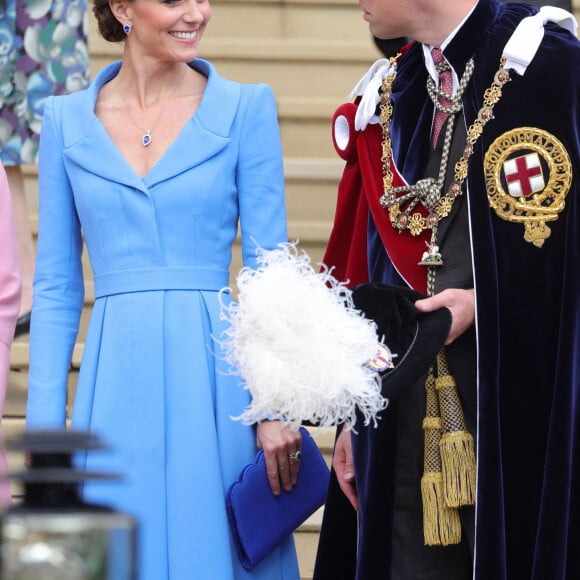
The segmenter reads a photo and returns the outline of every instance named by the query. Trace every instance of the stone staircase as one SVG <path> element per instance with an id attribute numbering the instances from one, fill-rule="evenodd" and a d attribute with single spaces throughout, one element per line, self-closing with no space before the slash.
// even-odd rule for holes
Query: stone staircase
<path id="1" fill-rule="evenodd" d="M 212 61 L 222 75 L 241 82 L 265 82 L 271 85 L 277 98 L 285 165 L 289 236 L 308 252 L 314 264 L 321 260 L 334 213 L 336 189 L 343 164 L 333 149 L 330 131 L 332 114 L 371 62 L 380 56 L 373 43 L 355 0 L 212 0 L 213 15 L 200 47 L 200 56 Z M 8 395 L 3 420 L 3 432 L 5 437 L 24 428 L 28 358 L 28 336 L 17 338 L 12 348 Z M 295 534 L 303 580 L 311 579 L 321 517 L 320 509 L 300 527 Z M 69 402 L 73 396 L 82 355 L 85 332 L 94 297 L 91 272 L 87 260 L 85 269 L 86 285 L 85 312 L 69 375 Z M 110 44 L 101 39 L 91 14 L 90 45 L 92 74 L 106 64 L 120 57 L 122 45 Z M 36 166 L 25 166 L 24 171 L 32 228 L 37 232 L 38 195 Z M 312 432 L 329 461 L 334 435 L 330 429 Z M 23 457 L 12 453 L 8 458 L 11 469 L 21 468 Z M 240 265 L 240 254 L 236 250 L 232 269 L 235 273 Z M 15 487 L 12 492 L 17 496 L 20 490 Z"/>

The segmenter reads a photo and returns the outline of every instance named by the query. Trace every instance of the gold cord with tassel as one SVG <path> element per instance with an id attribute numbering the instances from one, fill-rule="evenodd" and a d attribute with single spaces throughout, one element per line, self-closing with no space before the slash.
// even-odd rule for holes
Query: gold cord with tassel
<path id="1" fill-rule="evenodd" d="M 435 378 L 431 367 L 425 386 L 426 392 L 426 415 L 423 424 L 425 443 L 424 454 L 424 472 L 421 482 L 421 487 L 423 506 L 423 517 L 424 539 L 426 545 L 443 545 L 456 544 L 461 541 L 461 525 L 458 510 L 447 505 L 445 500 L 443 480 L 442 463 L 439 446 L 442 434 L 442 422 L 439 410 L 439 401 L 435 386 Z"/>
<path id="2" fill-rule="evenodd" d="M 434 383 L 438 395 L 442 427 L 442 436 L 439 444 L 442 461 L 445 501 L 449 507 L 458 507 L 475 504 L 476 490 L 476 467 L 474 439 L 467 429 L 455 380 L 450 373 L 446 352 L 442 348 L 437 357 L 437 378 Z"/>

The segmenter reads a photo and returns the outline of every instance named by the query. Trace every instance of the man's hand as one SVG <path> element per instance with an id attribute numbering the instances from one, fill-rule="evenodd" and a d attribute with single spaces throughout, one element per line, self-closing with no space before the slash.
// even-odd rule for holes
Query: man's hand
<path id="1" fill-rule="evenodd" d="M 447 339 L 444 345 L 448 345 L 474 324 L 475 316 L 474 289 L 447 289 L 431 297 L 416 301 L 415 304 L 416 308 L 422 312 L 432 312 L 442 307 L 446 307 L 451 311 L 452 317 L 452 322 L 450 331 Z"/>
<path id="2" fill-rule="evenodd" d="M 358 512 L 359 504 L 356 489 L 355 476 L 352 451 L 351 432 L 344 426 L 336 441 L 332 462 L 332 465 L 335 471 L 340 488 L 352 505 Z"/>

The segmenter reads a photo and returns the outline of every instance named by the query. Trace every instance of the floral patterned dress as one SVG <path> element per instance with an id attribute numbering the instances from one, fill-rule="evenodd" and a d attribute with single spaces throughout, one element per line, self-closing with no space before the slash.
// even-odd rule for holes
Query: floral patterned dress
<path id="1" fill-rule="evenodd" d="M 41 122 L 44 103 L 48 96 L 69 93 L 85 87 L 89 82 L 88 21 L 86 0 L 5 0 L 0 3 L 0 158 L 4 165 L 19 165 L 25 163 L 36 163 Z"/>

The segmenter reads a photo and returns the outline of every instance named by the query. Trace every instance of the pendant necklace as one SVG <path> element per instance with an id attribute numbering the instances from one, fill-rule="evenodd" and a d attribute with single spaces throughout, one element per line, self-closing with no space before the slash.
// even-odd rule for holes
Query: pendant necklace
<path id="1" fill-rule="evenodd" d="M 163 106 L 160 111 L 154 123 L 152 124 L 150 129 L 144 129 L 139 125 L 135 121 L 129 109 L 128 111 L 128 115 L 131 121 L 135 127 L 144 132 L 140 140 L 143 147 L 147 147 L 151 144 L 152 140 L 152 131 L 156 126 L 160 119 L 162 114 L 167 107 Z"/>
<path id="2" fill-rule="evenodd" d="M 153 124 L 151 125 L 149 129 L 145 129 L 136 123 L 131 113 L 130 109 L 127 110 L 129 118 L 133 125 L 143 132 L 143 134 L 140 139 L 141 143 L 144 148 L 148 147 L 152 141 L 152 131 L 157 125 L 163 113 L 167 107 L 168 103 L 167 101 L 159 112 L 159 113 Z M 183 85 L 187 76 L 187 70 L 185 70 L 183 77 L 179 86 L 179 90 Z"/>

